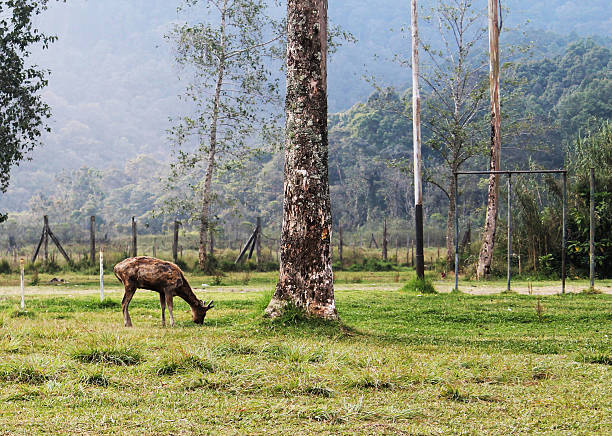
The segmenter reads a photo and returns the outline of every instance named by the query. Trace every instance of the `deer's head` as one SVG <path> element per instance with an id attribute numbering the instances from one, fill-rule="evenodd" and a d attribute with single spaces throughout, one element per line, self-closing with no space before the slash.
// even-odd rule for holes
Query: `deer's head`
<path id="1" fill-rule="evenodd" d="M 192 307 L 192 318 L 194 323 L 198 324 L 202 324 L 208 310 L 214 307 L 212 299 L 207 306 L 204 301 L 199 301 L 198 305 Z"/>

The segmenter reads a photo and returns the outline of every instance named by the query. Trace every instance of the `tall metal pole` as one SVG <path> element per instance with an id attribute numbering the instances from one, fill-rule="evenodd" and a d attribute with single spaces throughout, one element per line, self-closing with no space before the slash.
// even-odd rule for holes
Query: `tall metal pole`
<path id="1" fill-rule="evenodd" d="M 567 235 L 566 226 L 567 202 L 567 172 L 563 172 L 563 204 L 562 223 L 563 227 L 562 232 L 562 293 L 565 294 L 566 274 L 566 239 Z"/>
<path id="2" fill-rule="evenodd" d="M 424 275 L 423 227 L 422 183 L 421 168 L 421 137 L 420 114 L 420 97 L 418 77 L 419 71 L 419 63 L 418 46 L 419 42 L 418 31 L 418 17 L 417 0 L 411 0 L 411 25 L 412 47 L 412 89 L 413 97 L 412 101 L 413 105 L 413 148 L 414 170 L 415 206 L 416 242 L 416 269 L 417 277 L 423 279 Z"/>
<path id="3" fill-rule="evenodd" d="M 595 206 L 594 191 L 595 183 L 594 172 L 594 168 L 590 168 L 590 232 L 589 253 L 590 275 L 590 289 L 594 288 L 595 266 L 595 255 L 594 251 L 595 233 L 595 225 L 594 216 Z"/>
<path id="4" fill-rule="evenodd" d="M 458 174 L 456 173 L 454 174 L 455 182 L 455 188 L 454 186 L 455 191 L 454 195 L 455 199 L 455 291 L 458 291 L 458 283 L 459 261 L 459 225 L 458 210 L 457 206 L 458 202 Z"/>
<path id="5" fill-rule="evenodd" d="M 507 186 L 508 195 L 507 202 L 507 265 L 507 291 L 510 292 L 511 288 L 511 198 L 512 194 L 511 185 L 511 173 L 508 173 Z"/>

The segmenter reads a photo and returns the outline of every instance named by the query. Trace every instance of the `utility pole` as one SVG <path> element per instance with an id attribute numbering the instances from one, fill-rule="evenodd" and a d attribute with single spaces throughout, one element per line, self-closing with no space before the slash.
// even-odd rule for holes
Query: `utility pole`
<path id="1" fill-rule="evenodd" d="M 414 183 L 415 193 L 416 249 L 416 272 L 418 278 L 423 279 L 424 275 L 423 231 L 422 179 L 421 170 L 421 138 L 420 115 L 420 97 L 418 77 L 419 71 L 419 61 L 418 46 L 419 42 L 418 31 L 418 19 L 417 0 L 411 0 L 411 24 L 412 46 L 412 62 L 413 132 Z"/>
<path id="2" fill-rule="evenodd" d="M 595 249 L 594 245 L 595 239 L 595 222 L 594 218 L 595 206 L 594 192 L 595 184 L 594 172 L 594 168 L 590 168 L 590 227 L 589 250 L 589 266 L 590 288 L 592 289 L 594 288 L 595 268 Z"/>

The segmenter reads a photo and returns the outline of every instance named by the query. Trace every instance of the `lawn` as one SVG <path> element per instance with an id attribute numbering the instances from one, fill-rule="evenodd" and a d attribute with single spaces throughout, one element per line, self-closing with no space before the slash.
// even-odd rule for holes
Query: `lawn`
<path id="1" fill-rule="evenodd" d="M 191 324 L 187 304 L 175 299 L 176 328 L 161 329 L 158 296 L 151 291 L 138 291 L 130 307 L 135 328 L 123 328 L 119 304 L 121 293 L 114 291 L 102 306 L 94 292 L 77 294 L 32 295 L 27 298 L 27 312 L 19 312 L 17 294 L 0 296 L 0 425 L 3 432 L 19 434 L 364 434 L 519 434 L 527 433 L 574 434 L 606 434 L 612 426 L 612 295 L 573 294 L 561 296 L 439 294 L 419 295 L 396 291 L 394 273 L 387 273 L 380 287 L 354 282 L 337 292 L 337 303 L 341 324 L 305 320 L 294 313 L 275 323 L 260 317 L 273 286 L 256 284 L 212 288 L 197 293 L 217 301 L 202 327 Z"/>

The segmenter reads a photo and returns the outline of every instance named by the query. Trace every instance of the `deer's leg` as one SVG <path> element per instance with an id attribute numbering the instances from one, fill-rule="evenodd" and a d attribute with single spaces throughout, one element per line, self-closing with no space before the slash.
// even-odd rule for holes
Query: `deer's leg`
<path id="1" fill-rule="evenodd" d="M 174 327 L 175 323 L 174 324 L 173 311 L 173 296 L 171 292 L 167 292 L 166 294 L 165 292 L 165 301 L 168 308 L 170 319 L 170 323 L 171 327 Z"/>
<path id="2" fill-rule="evenodd" d="M 165 327 L 165 313 L 166 305 L 165 296 L 163 292 L 160 292 L 160 299 L 161 311 L 162 323 L 162 327 Z"/>
<path id="3" fill-rule="evenodd" d="M 132 324 L 128 309 L 130 302 L 134 295 L 137 287 L 129 284 L 125 286 L 125 291 L 124 296 L 122 302 L 122 307 L 124 319 L 124 323 L 126 327 L 132 327 Z"/>

